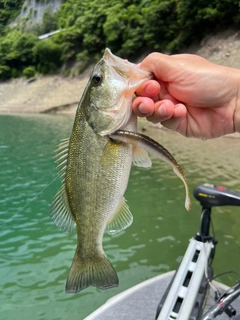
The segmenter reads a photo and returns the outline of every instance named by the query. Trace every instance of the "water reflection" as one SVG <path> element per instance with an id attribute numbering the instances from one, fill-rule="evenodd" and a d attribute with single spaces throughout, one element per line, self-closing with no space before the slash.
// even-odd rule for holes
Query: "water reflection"
<path id="1" fill-rule="evenodd" d="M 71 131 L 73 116 L 62 116 L 41 115 L 37 116 L 0 116 L 0 184 L 1 188 L 0 201 L 0 265 L 0 318 L 6 320 L 14 319 L 18 320 L 29 319 L 39 320 L 44 319 L 68 319 L 70 309 L 72 320 L 83 318 L 113 295 L 139 282 L 156 275 L 176 268 L 188 243 L 188 239 L 198 231 L 200 208 L 197 203 L 193 201 L 193 210 L 186 212 L 184 206 L 185 191 L 181 180 L 176 176 L 168 165 L 153 158 L 153 166 L 150 170 L 133 167 L 126 196 L 134 218 L 133 224 L 125 231 L 113 236 L 106 235 L 103 242 L 105 251 L 118 272 L 120 283 L 118 288 L 102 291 L 92 287 L 76 295 L 66 295 L 64 291 L 65 283 L 76 245 L 76 234 L 70 235 L 59 230 L 51 221 L 49 215 L 49 205 L 60 184 L 53 159 L 54 151 L 60 140 L 68 136 Z M 240 191 L 238 175 L 240 168 L 238 159 L 240 155 L 239 140 L 225 138 L 206 141 L 187 139 L 169 131 L 150 128 L 145 133 L 154 138 L 170 150 L 185 170 L 191 190 L 199 183 L 208 182 L 222 185 Z M 226 207 L 214 210 L 213 214 L 215 231 L 220 244 L 218 249 L 214 268 L 217 273 L 231 269 L 240 270 L 238 261 L 240 216 L 239 208 Z M 235 280 L 233 276 L 225 276 L 222 280 L 228 284 L 234 284 Z"/>

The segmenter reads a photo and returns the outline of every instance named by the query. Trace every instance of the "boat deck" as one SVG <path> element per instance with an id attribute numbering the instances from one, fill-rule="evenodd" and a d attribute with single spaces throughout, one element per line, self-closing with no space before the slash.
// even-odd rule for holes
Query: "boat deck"
<path id="1" fill-rule="evenodd" d="M 110 299 L 102 306 L 86 318 L 85 320 L 147 320 L 154 320 L 155 318 L 157 308 L 162 296 L 168 285 L 175 271 L 172 271 L 143 282 L 121 293 Z M 240 296 L 232 305 L 237 311 L 237 316 L 230 318 L 233 320 L 240 320 Z M 213 300 L 213 292 L 210 292 L 207 299 L 206 306 L 207 311 Z M 213 282 L 216 287 L 221 291 L 229 288 L 218 282 Z M 224 313 L 216 318 L 218 320 L 224 320 L 231 319 Z"/>

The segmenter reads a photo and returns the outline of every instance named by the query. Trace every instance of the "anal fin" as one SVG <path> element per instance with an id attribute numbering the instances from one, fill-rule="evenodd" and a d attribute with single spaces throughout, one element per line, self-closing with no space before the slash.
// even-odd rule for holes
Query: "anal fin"
<path id="1" fill-rule="evenodd" d="M 119 205 L 116 210 L 115 213 L 110 220 L 109 220 L 105 231 L 110 234 L 115 234 L 125 229 L 131 225 L 133 220 L 133 217 L 130 211 L 125 199 L 123 198 L 122 197 L 122 201 L 120 201 Z"/>

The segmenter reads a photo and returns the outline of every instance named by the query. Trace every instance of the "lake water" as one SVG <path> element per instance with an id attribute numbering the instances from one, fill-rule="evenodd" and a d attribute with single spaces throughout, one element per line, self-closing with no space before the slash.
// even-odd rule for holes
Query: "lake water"
<path id="1" fill-rule="evenodd" d="M 107 255 L 117 271 L 120 283 L 118 288 L 102 291 L 91 287 L 75 295 L 65 294 L 64 289 L 66 280 L 76 246 L 76 234 L 68 234 L 61 231 L 54 225 L 49 216 L 49 205 L 60 184 L 53 157 L 56 146 L 62 138 L 69 136 L 73 121 L 73 116 L 65 115 L 53 115 L 15 116 L 0 116 L 0 291 L 0 320 L 81 320 L 111 297 L 135 284 L 162 273 L 175 269 L 180 261 L 191 237 L 199 230 L 200 205 L 192 197 L 193 207 L 190 212 L 186 212 L 184 206 L 184 188 L 181 181 L 167 164 L 153 158 L 153 165 L 151 169 L 140 169 L 133 166 L 126 196 L 127 201 L 134 216 L 134 222 L 128 229 L 115 236 L 105 235 L 103 243 Z M 197 184 L 207 182 L 224 186 L 230 189 L 240 192 L 239 176 L 240 170 L 240 143 L 238 139 L 223 138 L 206 141 L 185 138 L 175 133 L 164 130 L 149 128 L 145 133 L 159 141 L 174 155 L 185 171 L 191 192 Z M 228 270 L 240 270 L 239 246 L 240 238 L 240 208 L 226 207 L 213 210 L 213 219 L 216 236 L 219 242 L 213 266 L 216 274 Z M 232 275 L 226 275 L 220 279 L 228 285 L 233 285 L 237 278 Z"/>

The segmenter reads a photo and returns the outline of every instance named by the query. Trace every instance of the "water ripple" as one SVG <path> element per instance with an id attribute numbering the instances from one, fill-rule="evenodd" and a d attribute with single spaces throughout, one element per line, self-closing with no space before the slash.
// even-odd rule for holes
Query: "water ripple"
<path id="1" fill-rule="evenodd" d="M 153 165 L 151 169 L 145 169 L 133 167 L 126 195 L 130 209 L 134 217 L 133 224 L 125 231 L 113 236 L 104 235 L 103 247 L 118 274 L 120 283 L 118 288 L 102 291 L 92 287 L 76 295 L 66 295 L 64 291 L 65 283 L 76 247 L 76 233 L 70 235 L 59 230 L 52 222 L 49 215 L 49 206 L 54 195 L 60 185 L 60 180 L 54 181 L 47 189 L 40 193 L 57 175 L 53 158 L 53 151 L 60 140 L 68 136 L 72 125 L 72 117 L 60 116 L 39 116 L 17 117 L 0 116 L 0 163 L 1 167 L 0 174 L 1 191 L 0 200 L 0 234 L 1 241 L 0 260 L 0 281 L 1 319 L 7 320 L 14 319 L 19 320 L 28 319 L 41 320 L 49 319 L 54 320 L 69 318 L 69 310 L 71 310 L 71 320 L 80 320 L 112 296 L 137 283 L 159 274 L 176 268 L 188 243 L 188 239 L 198 231 L 199 219 L 201 211 L 199 206 L 194 200 L 192 212 L 186 212 L 184 206 L 184 186 L 168 165 L 152 157 Z M 186 139 L 169 131 L 153 130 L 146 133 L 156 139 L 171 151 L 185 171 L 191 190 L 199 183 L 208 182 L 219 184 L 240 191 L 238 179 L 240 150 L 238 140 L 224 138 L 204 142 L 196 139 Z M 240 239 L 239 233 L 240 221 L 238 208 L 221 208 L 213 212 L 215 231 L 220 244 L 216 255 L 224 258 L 214 266 L 216 273 L 230 268 L 239 270 L 238 255 Z M 226 276 L 226 282 L 230 284 L 233 280 Z"/>

